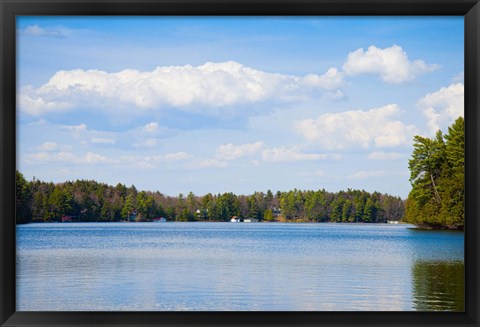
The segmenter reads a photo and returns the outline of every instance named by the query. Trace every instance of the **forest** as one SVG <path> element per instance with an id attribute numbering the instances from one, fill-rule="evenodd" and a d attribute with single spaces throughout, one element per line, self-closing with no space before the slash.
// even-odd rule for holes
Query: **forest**
<path id="1" fill-rule="evenodd" d="M 464 229 L 464 199 L 465 195 L 464 184 L 464 145 L 465 141 L 464 124 L 464 118 L 459 117 L 449 128 L 446 134 L 439 130 L 434 138 L 428 138 L 420 136 L 415 136 L 413 153 L 409 163 L 409 168 L 411 173 L 410 180 L 412 188 L 406 201 L 406 221 L 424 228 L 443 229 Z"/>
<path id="2" fill-rule="evenodd" d="M 27 181 L 21 173 L 16 171 L 16 189 L 17 223 L 66 221 L 102 222 L 125 221 L 151 221 L 155 218 L 164 217 L 169 221 L 228 221 L 234 216 L 241 218 L 255 218 L 261 221 L 310 222 L 356 222 L 377 223 L 402 220 L 405 212 L 404 202 L 401 198 L 376 192 L 370 193 L 363 190 L 349 190 L 333 193 L 322 190 L 312 191 L 292 190 L 285 192 L 256 192 L 250 195 L 237 195 L 232 193 L 196 195 L 191 192 L 186 195 L 168 196 L 156 191 L 138 191 L 135 186 L 128 187 L 120 183 L 113 186 L 89 180 L 68 181 L 56 184 L 37 180 Z"/>

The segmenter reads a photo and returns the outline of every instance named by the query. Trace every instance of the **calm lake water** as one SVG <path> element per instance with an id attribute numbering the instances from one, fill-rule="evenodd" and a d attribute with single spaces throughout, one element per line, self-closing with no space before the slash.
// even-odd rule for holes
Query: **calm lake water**
<path id="1" fill-rule="evenodd" d="M 88 311 L 98 310 L 145 311 L 211 310 L 260 311 L 333 311 L 428 311 L 433 310 L 464 311 L 464 233 L 458 232 L 417 230 L 410 225 L 374 224 L 204 223 L 59 223 L 55 224 L 33 224 L 17 226 L 17 311 L 49 310 Z"/>

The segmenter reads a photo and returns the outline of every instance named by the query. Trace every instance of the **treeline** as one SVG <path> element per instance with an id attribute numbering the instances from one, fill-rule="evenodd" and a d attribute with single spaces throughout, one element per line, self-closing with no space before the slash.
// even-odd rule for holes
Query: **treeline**
<path id="1" fill-rule="evenodd" d="M 196 195 L 191 192 L 187 195 L 167 196 L 159 192 L 138 191 L 134 186 L 127 187 L 120 183 L 114 186 L 86 180 L 69 181 L 57 184 L 44 182 L 37 180 L 27 181 L 21 173 L 16 172 L 16 187 L 17 223 L 25 223 L 37 221 L 61 221 L 67 218 L 73 221 L 99 222 L 108 221 L 150 221 L 157 217 L 164 217 L 171 221 L 228 221 L 234 216 L 241 218 L 255 218 L 266 221 L 344 222 L 385 222 L 389 220 L 401 220 L 405 212 L 404 202 L 401 198 L 376 192 L 372 193 L 358 190 L 350 190 L 333 193 L 324 190 L 310 191 L 293 190 L 286 192 L 256 192 L 251 195 L 236 195 L 232 193 Z"/>
<path id="2" fill-rule="evenodd" d="M 460 116 L 448 129 L 448 133 L 444 135 L 440 129 L 432 139 L 419 136 L 414 137 L 414 150 L 409 165 L 411 173 L 410 180 L 412 185 L 412 189 L 406 202 L 406 221 L 426 228 L 447 229 L 464 229 L 464 144 L 465 140 L 464 125 L 464 119 Z"/>

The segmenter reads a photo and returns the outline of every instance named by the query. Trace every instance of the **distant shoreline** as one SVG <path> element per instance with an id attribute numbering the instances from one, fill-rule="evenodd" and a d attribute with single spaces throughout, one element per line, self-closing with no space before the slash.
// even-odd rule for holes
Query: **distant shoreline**
<path id="1" fill-rule="evenodd" d="M 138 222 L 134 221 L 82 221 L 68 222 L 48 221 L 44 222 L 38 221 L 33 222 L 29 222 L 25 223 L 21 222 L 15 225 L 40 224 L 65 224 L 88 223 L 99 223 L 103 224 L 120 223 L 136 224 L 149 223 L 161 224 L 178 223 L 220 223 L 243 224 L 255 224 L 259 223 L 272 224 L 278 223 L 291 224 L 334 224 L 367 225 L 387 225 L 410 224 L 405 222 L 392 223 L 382 222 L 333 222 L 329 221 L 325 222 L 293 221 L 270 221 L 248 222 L 240 222 L 234 223 L 227 221 L 169 221 L 165 222 L 143 221 Z"/>
<path id="2" fill-rule="evenodd" d="M 45 222 L 41 222 L 37 221 L 37 222 L 20 223 L 16 223 L 16 225 L 47 224 L 45 225 L 56 224 L 66 224 L 66 225 L 79 223 L 84 224 L 100 224 L 125 223 L 132 224 L 153 223 L 161 225 L 163 224 L 178 223 L 227 223 L 235 225 L 238 224 L 255 224 L 259 223 L 266 224 L 326 224 L 353 225 L 413 225 L 412 229 L 420 231 L 443 231 L 464 232 L 464 229 L 438 228 L 431 227 L 419 226 L 406 222 L 391 223 L 383 222 L 319 222 L 297 221 L 270 221 L 248 222 L 234 223 L 227 221 L 169 221 L 160 223 L 151 221 L 143 221 L 139 222 L 131 221 L 89 221 L 67 222 L 59 222 L 55 221 Z"/>

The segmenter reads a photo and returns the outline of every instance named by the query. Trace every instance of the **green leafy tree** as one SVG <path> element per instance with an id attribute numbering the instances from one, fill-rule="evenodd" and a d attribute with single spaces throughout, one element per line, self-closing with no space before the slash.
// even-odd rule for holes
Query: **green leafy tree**
<path id="1" fill-rule="evenodd" d="M 267 192 L 265 196 L 265 200 L 266 208 L 271 208 L 274 204 L 274 196 L 271 190 L 269 189 Z"/>
<path id="2" fill-rule="evenodd" d="M 253 195 L 252 195 L 247 198 L 248 207 L 247 218 L 260 218 L 261 214 L 261 211 L 259 205 L 255 196 Z"/>
<path id="3" fill-rule="evenodd" d="M 333 222 L 340 222 L 342 219 L 343 207 L 344 203 L 344 199 L 341 197 L 337 197 L 332 201 L 331 206 L 330 220 Z"/>
<path id="4" fill-rule="evenodd" d="M 361 196 L 356 196 L 354 201 L 355 211 L 355 222 L 363 221 L 365 205 L 365 201 L 366 201 L 364 197 L 360 195 Z"/>
<path id="5" fill-rule="evenodd" d="M 344 203 L 343 205 L 342 212 L 342 222 L 353 222 L 354 220 L 354 207 L 352 203 L 348 198 Z"/>
<path id="6" fill-rule="evenodd" d="M 369 197 L 366 202 L 365 204 L 363 220 L 366 222 L 373 222 L 375 221 L 377 217 L 376 215 L 377 211 L 377 207 L 376 207 L 374 202 L 371 197 Z"/>
<path id="7" fill-rule="evenodd" d="M 271 209 L 268 209 L 264 211 L 264 215 L 263 219 L 266 221 L 274 221 L 274 217 L 273 212 Z"/>
<path id="8" fill-rule="evenodd" d="M 64 192 L 60 187 L 55 187 L 48 200 L 48 205 L 50 217 L 52 220 L 59 221 L 62 216 L 69 215 L 71 212 L 72 207 L 71 206 L 71 198 L 68 193 Z"/>
<path id="9" fill-rule="evenodd" d="M 30 183 L 26 181 L 24 177 L 20 172 L 16 171 L 16 191 L 15 195 L 16 203 L 16 223 L 26 223 L 32 221 L 32 196 L 31 187 Z"/>
<path id="10" fill-rule="evenodd" d="M 195 194 L 193 192 L 189 192 L 188 196 L 187 194 L 186 204 L 187 208 L 191 215 L 194 215 L 199 205 L 196 198 Z"/>
<path id="11" fill-rule="evenodd" d="M 448 132 L 445 136 L 446 141 L 445 146 L 446 157 L 448 164 L 448 171 L 442 180 L 443 190 L 445 194 L 442 203 L 442 211 L 444 214 L 445 225 L 459 228 L 464 225 L 464 199 L 465 195 L 464 188 L 464 145 L 465 141 L 464 124 L 464 120 L 461 116 L 453 125 L 448 128 Z"/>
<path id="12" fill-rule="evenodd" d="M 464 225 L 464 119 L 460 116 L 448 129 L 448 133 L 444 136 L 441 131 L 437 132 L 435 138 L 431 139 L 419 136 L 414 136 L 414 149 L 412 157 L 409 161 L 409 166 L 411 174 L 410 179 L 412 186 L 406 205 L 406 221 L 425 227 L 461 229 Z"/>
<path id="13" fill-rule="evenodd" d="M 153 219 L 156 213 L 156 206 L 153 197 L 149 195 L 144 191 L 137 193 L 137 215 L 136 220 L 139 221 L 145 221 Z"/>
<path id="14" fill-rule="evenodd" d="M 133 214 L 135 210 L 135 204 L 134 195 L 132 194 L 130 194 L 126 197 L 125 202 L 121 212 L 121 217 L 124 219 L 130 219 L 130 218 Z"/>

